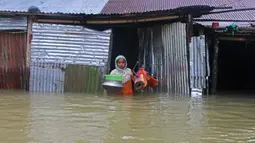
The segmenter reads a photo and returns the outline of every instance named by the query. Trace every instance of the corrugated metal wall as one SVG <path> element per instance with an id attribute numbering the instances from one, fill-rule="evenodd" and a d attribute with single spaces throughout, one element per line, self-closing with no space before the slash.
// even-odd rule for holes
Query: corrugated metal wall
<path id="1" fill-rule="evenodd" d="M 81 26 L 64 25 L 50 24 L 44 24 L 34 23 L 32 32 L 33 32 L 32 48 L 31 53 L 31 60 L 42 60 L 46 62 L 59 62 L 77 64 L 93 65 L 100 66 L 104 66 L 107 62 L 108 58 L 108 54 L 110 35 L 111 31 L 110 30 L 102 32 L 88 29 Z"/>
<path id="2" fill-rule="evenodd" d="M 26 55 L 26 41 L 27 21 L 27 17 L 14 16 L 12 17 L 0 17 L 0 89 L 27 89 L 28 85 L 28 76 L 29 70 L 27 70 L 25 66 L 26 62 L 25 63 Z"/>
<path id="3" fill-rule="evenodd" d="M 190 92 L 188 72 L 188 64 L 187 53 L 186 32 L 186 24 L 184 24 L 179 22 L 177 23 L 170 24 L 162 26 L 162 39 L 165 51 L 164 53 L 165 61 L 165 74 L 167 81 L 167 91 L 172 93 L 185 94 L 189 94 Z"/>
<path id="4" fill-rule="evenodd" d="M 50 92 L 64 92 L 64 87 L 62 82 L 65 72 L 63 72 L 68 64 L 84 65 L 95 66 L 99 66 L 102 73 L 104 72 L 104 66 L 106 66 L 108 59 L 108 53 L 110 38 L 111 31 L 109 30 L 100 32 L 100 31 L 91 30 L 80 26 L 49 24 L 45 24 L 33 23 L 33 36 L 31 52 L 31 62 L 35 64 L 31 68 L 31 74 L 30 85 L 31 91 Z M 38 79 L 42 79 L 46 80 L 42 84 L 50 84 L 46 86 L 33 87 L 38 84 Z M 40 64 L 47 65 L 48 68 L 41 67 Z M 54 89 L 53 87 L 57 82 L 58 88 Z M 55 66 L 60 64 L 60 69 Z"/>
<path id="5" fill-rule="evenodd" d="M 25 30 L 26 32 L 27 28 L 27 17 L 20 17 L 14 16 L 16 17 L 0 17 L 0 30 Z"/>
<path id="6" fill-rule="evenodd" d="M 186 43 L 186 25 L 182 23 L 175 23 L 171 24 L 168 24 L 161 27 L 157 26 L 155 27 L 139 29 L 138 31 L 140 48 L 140 63 L 145 65 L 146 70 L 152 74 L 159 80 L 160 86 L 156 90 L 160 92 L 166 92 L 176 94 L 183 94 L 188 95 L 190 92 L 188 72 L 187 48 Z"/>
<path id="7" fill-rule="evenodd" d="M 64 90 L 64 73 L 65 73 L 63 69 L 67 68 L 66 67 L 66 64 L 56 63 L 48 63 L 32 61 L 30 65 L 30 89 L 28 89 L 32 92 L 63 92 Z"/>
<path id="8" fill-rule="evenodd" d="M 199 36 L 201 37 L 192 37 L 190 47 L 190 84 L 191 88 L 194 88 L 201 89 L 205 88 L 205 77 L 204 79 L 206 73 L 205 64 L 205 37 L 203 36 Z"/>
<path id="9" fill-rule="evenodd" d="M 0 31 L 0 89 L 26 89 L 28 84 L 28 71 L 26 68 L 26 32 L 23 31 L 21 32 Z"/>
<path id="10" fill-rule="evenodd" d="M 164 48 L 162 44 L 161 29 L 160 25 L 159 27 L 155 27 L 138 29 L 139 41 L 139 60 L 140 66 L 143 65 L 144 65 L 147 72 L 148 72 L 160 81 L 160 86 L 153 91 L 161 92 L 166 91 L 166 84 L 164 83 L 165 79 L 163 71 L 164 67 Z"/>
<path id="11" fill-rule="evenodd" d="M 205 35 L 203 35 L 196 37 L 192 37 L 191 43 L 190 46 L 190 85 L 192 89 L 195 89 L 202 90 L 206 89 L 206 81 L 207 75 L 209 71 L 208 69 L 209 63 L 209 56 L 207 48 L 205 44 Z"/>

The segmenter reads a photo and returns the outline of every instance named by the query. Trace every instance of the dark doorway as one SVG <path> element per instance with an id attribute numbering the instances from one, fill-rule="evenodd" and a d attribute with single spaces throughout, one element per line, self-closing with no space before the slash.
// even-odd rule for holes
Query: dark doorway
<path id="1" fill-rule="evenodd" d="M 132 69 L 135 65 L 138 59 L 139 53 L 139 45 L 137 32 L 137 28 L 124 28 L 120 27 L 122 28 L 114 28 L 112 31 L 113 37 L 112 43 L 112 47 L 111 62 L 110 71 L 114 69 L 115 67 L 115 63 L 114 63 L 116 56 L 121 55 L 125 56 L 127 60 L 128 64 L 128 68 Z"/>
<path id="2" fill-rule="evenodd" d="M 220 41 L 219 45 L 218 66 L 217 90 L 217 91 L 226 92 L 244 92 L 246 93 L 255 91 L 255 47 L 255 42 L 239 41 Z"/>

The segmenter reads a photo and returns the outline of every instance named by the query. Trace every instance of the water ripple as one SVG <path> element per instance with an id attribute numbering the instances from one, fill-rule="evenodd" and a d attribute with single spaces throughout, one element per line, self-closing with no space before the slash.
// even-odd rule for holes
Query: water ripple
<path id="1" fill-rule="evenodd" d="M 255 114 L 252 113 L 255 109 L 255 99 L 249 98 L 234 98 L 221 96 L 219 97 L 193 97 L 183 96 L 163 95 L 159 96 L 157 95 L 128 97 L 111 96 L 75 95 L 77 94 L 67 95 L 29 95 L 25 93 L 1 93 L 5 95 L 0 97 L 0 142 L 6 142 L 11 143 L 22 142 L 41 143 L 39 142 L 70 143 L 76 143 L 87 142 L 100 143 L 139 142 L 187 142 L 191 143 L 208 142 L 255 142 Z"/>

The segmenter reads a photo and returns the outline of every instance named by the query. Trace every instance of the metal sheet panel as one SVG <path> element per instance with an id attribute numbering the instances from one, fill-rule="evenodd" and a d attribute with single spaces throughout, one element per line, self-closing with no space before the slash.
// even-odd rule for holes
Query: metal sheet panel
<path id="1" fill-rule="evenodd" d="M 0 32 L 0 89 L 26 89 L 27 87 L 28 73 L 26 67 L 26 33 L 24 32 L 2 32 L 4 31 Z"/>
<path id="2" fill-rule="evenodd" d="M 236 11 L 221 13 L 212 14 L 204 15 L 198 18 L 196 18 L 196 20 L 200 20 L 217 21 L 217 20 L 221 21 L 223 20 L 230 21 L 234 22 L 234 23 L 238 21 L 253 21 L 255 16 L 255 10 L 246 10 L 244 11 L 242 10 L 238 11 Z M 221 1 L 217 1 L 218 5 L 221 6 L 232 7 L 233 10 L 243 9 L 254 8 L 255 6 L 254 0 L 235 0 L 237 1 L 227 2 Z M 213 11 L 223 11 L 217 9 Z M 226 3 L 220 5 L 221 2 Z"/>
<path id="3" fill-rule="evenodd" d="M 156 48 L 160 48 L 154 43 L 157 43 L 157 39 L 155 39 L 156 35 L 154 38 L 154 31 L 155 33 L 159 32 L 157 30 L 161 31 L 160 30 L 158 27 L 152 27 L 150 28 L 146 28 L 138 29 L 139 45 L 139 59 L 140 67 L 143 65 L 148 73 L 152 75 L 156 78 L 160 80 L 161 80 L 162 75 L 158 74 L 158 70 L 160 65 L 156 65 L 158 62 L 158 58 L 162 57 L 162 54 L 158 55 L 157 51 L 161 50 Z M 161 86 L 156 90 L 161 92 L 161 87 L 163 86 Z"/>
<path id="4" fill-rule="evenodd" d="M 160 85 L 155 91 L 161 92 L 165 91 L 164 88 L 165 84 L 163 84 L 162 85 L 163 79 L 164 81 L 162 72 L 163 62 L 164 60 L 162 55 L 164 50 L 162 46 L 161 37 L 161 27 L 157 27 L 146 28 L 138 29 L 139 41 L 139 60 L 140 66 L 143 64 L 147 72 L 159 80 L 161 84 Z"/>
<path id="5" fill-rule="evenodd" d="M 246 22 L 246 21 L 250 22 L 254 22 L 253 19 L 254 21 L 255 14 L 255 10 L 249 10 L 245 11 L 238 11 L 225 13 L 213 14 L 204 15 L 200 17 L 195 19 L 197 21 L 207 21 L 211 22 L 218 21 L 224 21 L 224 20 L 229 22 L 229 21 L 233 22 L 230 24 L 240 21 Z M 246 8 L 250 8 L 248 7 L 243 7 Z"/>
<path id="6" fill-rule="evenodd" d="M 190 87 L 193 89 L 198 89 L 202 90 L 206 88 L 206 72 L 207 66 L 206 61 L 207 63 L 206 56 L 206 52 L 205 47 L 206 49 L 205 42 L 205 37 L 206 36 L 202 35 L 197 37 L 192 37 L 190 47 Z"/>
<path id="7" fill-rule="evenodd" d="M 30 82 L 29 91 L 32 92 L 63 92 L 64 90 L 64 70 L 66 67 L 66 65 L 65 64 L 55 63 L 47 63 L 41 62 L 33 61 L 31 62 L 30 73 Z"/>
<path id="8" fill-rule="evenodd" d="M 101 13 L 104 14 L 113 14 L 118 13 L 116 14 L 138 13 L 156 11 L 172 10 L 180 7 L 189 6 L 200 6 L 204 5 L 220 7 L 232 7 L 233 10 L 249 8 L 254 8 L 255 6 L 254 0 L 109 0 L 103 9 Z M 223 20 L 235 22 L 240 21 L 253 21 L 255 16 L 255 10 L 247 10 L 245 11 L 237 11 L 221 13 L 213 14 L 207 14 L 202 16 L 198 18 L 195 19 L 197 20 L 206 20 L 210 21 Z M 220 11 L 224 11 L 224 9 L 216 9 L 215 12 Z"/>
<path id="9" fill-rule="evenodd" d="M 109 0 L 77 0 L 73 1 L 67 0 L 0 0 L 1 8 L 0 6 L 0 11 L 4 11 L 21 12 L 27 12 L 29 7 L 31 6 L 35 6 L 39 8 L 41 12 L 46 13 L 56 13 L 75 14 L 81 14 L 79 13 L 88 14 L 99 14 L 100 12 L 108 1 Z"/>
<path id="10" fill-rule="evenodd" d="M 49 24 L 45 24 L 33 23 L 33 36 L 31 52 L 31 60 L 34 61 L 38 60 L 46 62 L 64 63 L 77 64 L 88 65 L 103 66 L 107 63 L 108 59 L 108 51 L 109 47 L 110 37 L 111 30 L 103 31 L 104 32 L 87 29 L 81 26 L 63 25 Z"/>
<path id="11" fill-rule="evenodd" d="M 99 67 L 100 72 L 106 64 L 108 60 L 108 53 L 110 38 L 111 30 L 103 31 L 102 32 L 88 29 L 81 26 L 64 25 L 48 24 L 43 24 L 33 23 L 33 36 L 31 52 L 31 67 L 30 92 L 64 92 L 64 80 L 65 74 L 64 70 L 68 64 L 82 65 L 95 66 Z M 75 84 L 74 82 L 69 84 Z"/>
<path id="12" fill-rule="evenodd" d="M 27 30 L 27 17 L 0 17 L 0 30 Z"/>
<path id="13" fill-rule="evenodd" d="M 101 13 L 108 14 L 119 13 L 117 14 L 130 13 L 135 13 L 144 12 L 157 11 L 170 10 L 175 9 L 180 7 L 189 6 L 202 6 L 206 5 L 213 6 L 224 6 L 230 4 L 235 5 L 229 0 L 109 0 L 108 2 L 103 9 Z M 253 0 L 245 0 L 250 2 Z"/>
<path id="14" fill-rule="evenodd" d="M 146 70 L 156 78 L 159 80 L 159 87 L 155 90 L 161 92 L 166 92 L 176 94 L 189 94 L 188 65 L 187 55 L 186 36 L 186 28 L 185 24 L 179 23 L 172 23 L 174 24 L 169 24 L 161 26 L 139 29 L 138 32 L 139 37 L 140 51 L 139 60 L 141 64 L 145 65 Z"/>
<path id="15" fill-rule="evenodd" d="M 164 55 L 165 59 L 165 63 L 164 67 L 165 71 L 164 74 L 166 78 L 167 84 L 167 91 L 171 93 L 180 94 L 190 94 L 189 86 L 188 67 L 187 53 L 186 36 L 186 24 L 184 24 L 179 22 L 177 23 L 169 24 L 162 26 L 162 37 L 163 45 L 165 50 Z"/>

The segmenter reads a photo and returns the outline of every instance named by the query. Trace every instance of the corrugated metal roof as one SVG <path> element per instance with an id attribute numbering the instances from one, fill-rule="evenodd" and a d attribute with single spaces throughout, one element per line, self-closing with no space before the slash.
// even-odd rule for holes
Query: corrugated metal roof
<path id="1" fill-rule="evenodd" d="M 169 10 L 174 9 L 180 7 L 187 6 L 200 5 L 219 6 L 225 6 L 225 4 L 228 4 L 236 1 L 238 0 L 109 0 L 101 12 L 103 14 L 115 14 L 134 13 L 147 12 L 154 11 Z"/>
<path id="2" fill-rule="evenodd" d="M 108 1 L 109 0 L 0 0 L 0 11 L 22 12 L 27 12 L 29 7 L 31 6 L 35 6 L 39 8 L 41 12 L 46 13 L 57 13 L 76 14 L 96 14 L 100 13 L 100 12 Z"/>
<path id="3" fill-rule="evenodd" d="M 238 11 L 223 13 L 214 14 L 204 15 L 201 17 L 196 19 L 211 20 L 225 20 L 232 21 L 230 20 L 237 21 L 245 21 L 254 20 L 255 18 L 255 10 L 249 10 L 245 11 Z M 232 9 L 240 9 L 251 8 L 255 8 L 255 5 L 254 0 L 236 0 L 236 2 L 233 2 L 226 5 L 226 6 L 230 6 L 234 8 Z"/>
<path id="4" fill-rule="evenodd" d="M 101 14 L 118 14 L 137 13 L 146 12 L 157 11 L 170 10 L 186 6 L 194 6 L 205 5 L 219 7 L 231 7 L 234 9 L 255 8 L 255 4 L 254 0 L 109 0 L 101 12 Z M 224 20 L 254 20 L 255 18 L 255 10 L 251 10 L 249 11 L 244 11 L 232 12 L 216 14 L 205 15 L 196 19 L 202 19 L 209 20 L 213 19 Z M 214 11 L 218 11 L 220 10 L 216 10 Z"/>
<path id="5" fill-rule="evenodd" d="M 250 10 L 248 11 L 240 11 L 224 13 L 215 14 L 205 15 L 201 16 L 203 17 L 197 18 L 195 19 L 197 20 L 221 20 L 232 21 L 230 20 L 237 21 L 254 21 L 255 17 L 255 10 Z"/>

